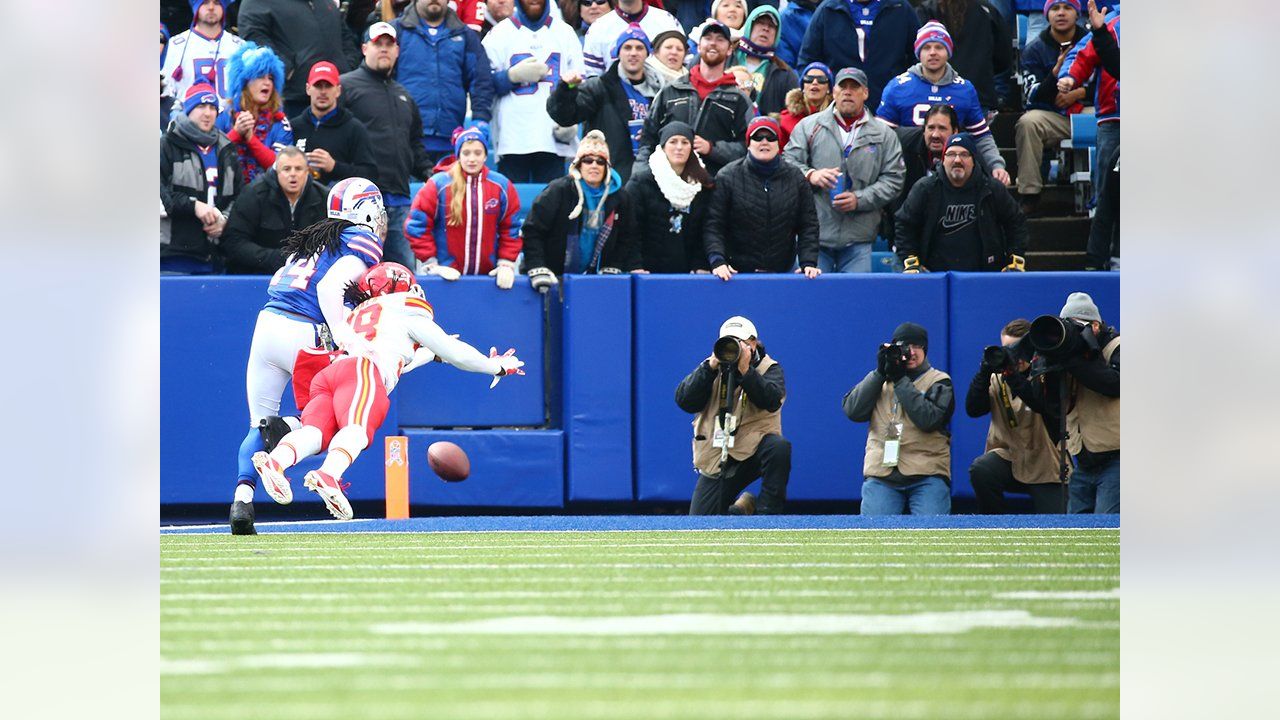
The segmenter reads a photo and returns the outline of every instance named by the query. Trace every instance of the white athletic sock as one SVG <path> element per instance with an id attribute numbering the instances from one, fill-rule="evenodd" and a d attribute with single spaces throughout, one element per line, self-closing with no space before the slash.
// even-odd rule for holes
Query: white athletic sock
<path id="1" fill-rule="evenodd" d="M 234 499 L 237 502 L 241 502 L 252 503 L 254 498 L 254 487 L 246 483 L 241 484 L 237 485 L 235 492 Z"/>
<path id="2" fill-rule="evenodd" d="M 341 477 L 368 444 L 366 429 L 362 426 L 352 425 L 339 430 L 334 436 L 329 445 L 329 451 L 320 469 L 327 474 L 335 478 Z"/>
<path id="3" fill-rule="evenodd" d="M 316 454 L 321 451 L 322 434 L 319 428 L 308 426 L 303 426 L 286 435 L 272 452 L 271 457 L 284 468 L 289 468 L 306 458 Z"/>

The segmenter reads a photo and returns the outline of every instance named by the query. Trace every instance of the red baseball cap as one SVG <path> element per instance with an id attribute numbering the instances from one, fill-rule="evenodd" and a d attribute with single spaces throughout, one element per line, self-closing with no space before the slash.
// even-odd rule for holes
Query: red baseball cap
<path id="1" fill-rule="evenodd" d="M 320 81 L 325 81 L 335 85 L 340 85 L 340 76 L 336 67 L 333 63 L 326 61 L 321 61 L 313 65 L 309 73 L 307 80 L 308 84 L 314 84 Z"/>

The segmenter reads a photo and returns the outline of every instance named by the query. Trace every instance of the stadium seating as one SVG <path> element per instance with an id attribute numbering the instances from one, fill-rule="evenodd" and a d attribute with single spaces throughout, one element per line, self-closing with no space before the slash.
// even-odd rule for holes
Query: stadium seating
<path id="1" fill-rule="evenodd" d="M 1084 213 L 1093 196 L 1092 179 L 1092 171 L 1096 163 L 1097 129 L 1096 115 L 1089 111 L 1071 115 L 1071 137 L 1060 142 L 1060 172 L 1067 173 L 1074 190 L 1076 213 Z"/>

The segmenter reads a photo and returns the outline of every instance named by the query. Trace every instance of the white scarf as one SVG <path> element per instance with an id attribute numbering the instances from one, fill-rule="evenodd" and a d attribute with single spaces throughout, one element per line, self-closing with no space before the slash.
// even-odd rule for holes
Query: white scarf
<path id="1" fill-rule="evenodd" d="M 649 156 L 648 163 L 658 186 L 663 195 L 673 207 L 679 210 L 687 210 L 696 196 L 703 188 L 701 183 L 694 181 L 686 181 L 676 174 L 664 152 L 658 148 Z M 701 162 L 696 153 L 691 151 L 689 162 Z"/>

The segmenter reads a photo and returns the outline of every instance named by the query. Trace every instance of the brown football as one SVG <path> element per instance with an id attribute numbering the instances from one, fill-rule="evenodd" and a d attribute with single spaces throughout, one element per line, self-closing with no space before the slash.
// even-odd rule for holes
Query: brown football
<path id="1" fill-rule="evenodd" d="M 431 468 L 439 477 L 448 482 L 458 482 L 464 480 L 469 476 L 470 468 L 469 458 L 459 446 L 451 442 L 442 441 L 431 444 L 427 451 L 428 462 Z"/>

